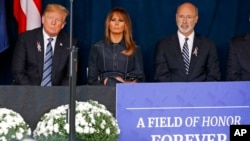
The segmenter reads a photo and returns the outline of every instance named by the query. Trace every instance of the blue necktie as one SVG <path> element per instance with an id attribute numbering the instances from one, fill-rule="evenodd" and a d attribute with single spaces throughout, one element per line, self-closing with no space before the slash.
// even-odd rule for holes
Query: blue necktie
<path id="1" fill-rule="evenodd" d="M 189 67 L 190 63 L 189 65 L 189 51 L 187 42 L 188 38 L 185 38 L 185 42 L 183 48 L 182 54 L 185 66 L 186 73 L 188 76 Z"/>
<path id="2" fill-rule="evenodd" d="M 46 48 L 46 52 L 44 60 L 43 75 L 41 86 L 52 86 L 51 80 L 52 64 L 52 47 L 51 43 L 53 39 L 54 38 L 49 38 L 48 41 L 49 41 Z"/>

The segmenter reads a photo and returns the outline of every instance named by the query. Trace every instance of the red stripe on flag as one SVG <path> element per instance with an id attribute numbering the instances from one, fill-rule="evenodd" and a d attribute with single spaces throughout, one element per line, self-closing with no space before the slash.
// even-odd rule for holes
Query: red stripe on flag
<path id="1" fill-rule="evenodd" d="M 27 22 L 27 18 L 25 14 L 25 10 L 24 12 L 22 9 L 20 1 L 22 0 L 14 0 L 13 2 L 14 16 L 17 21 L 18 25 L 18 33 L 21 33 L 26 31 L 27 30 L 26 28 Z M 39 12 L 41 13 L 41 10 L 42 4 L 41 0 L 33 0 Z"/>
<path id="2" fill-rule="evenodd" d="M 14 0 L 14 15 L 18 23 L 18 33 L 20 33 L 26 31 L 26 16 L 24 12 L 22 11 L 21 7 L 20 0 Z"/>
<path id="3" fill-rule="evenodd" d="M 41 15 L 41 9 L 42 11 L 41 6 L 42 8 L 42 4 L 41 0 L 33 0 L 36 6 L 40 13 Z"/>

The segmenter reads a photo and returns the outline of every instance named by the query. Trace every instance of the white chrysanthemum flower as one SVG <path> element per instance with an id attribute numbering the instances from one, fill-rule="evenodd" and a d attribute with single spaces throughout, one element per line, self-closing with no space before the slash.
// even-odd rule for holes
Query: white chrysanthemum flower
<path id="1" fill-rule="evenodd" d="M 75 131 L 81 134 L 85 132 L 84 131 L 82 127 L 78 126 L 77 126 L 75 130 L 77 130 Z"/>
<path id="2" fill-rule="evenodd" d="M 0 136 L 0 140 L 3 141 L 7 141 L 7 140 L 3 135 L 1 138 Z"/>
<path id="3" fill-rule="evenodd" d="M 15 136 L 17 137 L 15 138 L 19 140 L 23 139 L 23 134 L 18 132 L 17 132 Z"/>
<path id="4" fill-rule="evenodd" d="M 59 131 L 59 126 L 56 122 L 53 127 L 53 131 L 56 133 L 60 132 Z"/>
<path id="5" fill-rule="evenodd" d="M 89 134 L 92 134 L 96 131 L 95 128 L 91 127 L 89 129 Z"/>
<path id="6" fill-rule="evenodd" d="M 88 134 L 89 134 L 89 127 L 85 127 L 84 129 L 83 127 L 83 133 Z"/>
<path id="7" fill-rule="evenodd" d="M 26 124 L 24 120 L 20 114 L 15 112 L 12 110 L 5 108 L 0 108 L 0 139 L 1 141 L 10 140 L 20 140 L 24 138 L 25 137 L 29 137 L 27 136 L 31 135 L 31 129 L 30 129 L 28 124 Z"/>
<path id="8" fill-rule="evenodd" d="M 102 120 L 102 122 L 100 126 L 103 130 L 104 129 L 106 124 L 105 120 Z"/>
<path id="9" fill-rule="evenodd" d="M 67 122 L 64 127 L 64 131 L 65 129 L 68 134 L 69 134 L 69 124 Z"/>
<path id="10" fill-rule="evenodd" d="M 110 128 L 108 128 L 105 130 L 106 134 L 108 134 L 109 136 L 110 132 Z"/>
<path id="11" fill-rule="evenodd" d="M 98 103 L 97 101 L 90 100 L 87 102 L 80 102 L 76 101 L 75 122 L 75 127 L 76 137 L 83 140 L 92 140 L 93 137 L 97 140 L 107 139 L 111 141 L 117 141 L 118 137 L 120 131 L 116 119 L 112 115 L 106 108 L 104 105 Z M 45 114 L 39 123 L 38 123 L 36 128 L 33 133 L 34 136 L 37 141 L 43 141 L 43 139 L 50 140 L 50 138 L 56 138 L 52 136 L 58 137 L 67 141 L 69 134 L 69 125 L 67 117 L 68 117 L 68 111 L 69 105 L 63 105 L 49 111 L 51 112 Z M 99 134 L 104 131 L 104 134 Z"/>

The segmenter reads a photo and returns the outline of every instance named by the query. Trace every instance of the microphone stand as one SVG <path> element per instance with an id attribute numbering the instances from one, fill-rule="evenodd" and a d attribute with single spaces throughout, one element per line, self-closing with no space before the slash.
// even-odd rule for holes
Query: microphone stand
<path id="1" fill-rule="evenodd" d="M 76 84 L 77 60 L 77 53 L 78 49 L 74 46 L 72 44 L 72 34 L 73 28 L 72 30 L 73 16 L 73 0 L 70 0 L 70 49 L 70 57 L 69 78 L 70 94 L 69 111 L 69 131 L 69 141 L 74 141 L 76 140 L 75 133 L 75 118 L 76 96 Z"/>

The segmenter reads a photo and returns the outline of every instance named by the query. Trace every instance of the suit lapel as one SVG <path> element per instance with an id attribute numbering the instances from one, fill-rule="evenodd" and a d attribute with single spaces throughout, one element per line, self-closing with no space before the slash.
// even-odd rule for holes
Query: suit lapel
<path id="1" fill-rule="evenodd" d="M 36 44 L 37 52 L 35 53 L 37 53 L 36 57 L 37 55 L 38 69 L 39 73 L 37 73 L 41 76 L 38 76 L 42 78 L 43 73 L 44 57 L 44 48 L 45 48 L 43 36 L 42 29 L 42 27 L 40 31 L 39 29 L 39 32 L 36 36 Z"/>
<path id="2" fill-rule="evenodd" d="M 172 41 L 173 39 L 173 45 L 172 45 L 177 61 L 177 65 L 181 67 L 179 68 L 183 68 L 182 71 L 183 77 L 186 77 L 186 73 L 185 66 L 182 55 L 182 51 L 180 45 L 178 36 L 177 34 L 173 36 Z"/>
<path id="3" fill-rule="evenodd" d="M 57 71 L 56 72 L 57 68 L 61 68 L 57 65 L 63 65 L 60 63 L 62 56 L 66 55 L 65 54 L 64 52 L 65 48 L 66 48 L 62 38 L 60 38 L 62 37 L 58 35 L 56 41 L 54 51 L 53 57 L 52 70 L 52 81 L 54 77 L 55 78 L 57 77 L 55 76 Z"/>
<path id="4" fill-rule="evenodd" d="M 179 41 L 178 36 L 177 34 L 172 38 L 174 41 L 172 46 L 175 48 L 173 48 L 174 52 L 176 55 L 176 56 L 178 63 L 182 65 L 183 68 L 185 66 L 183 61 L 182 52 Z"/>
<path id="5" fill-rule="evenodd" d="M 201 47 L 200 44 L 200 40 L 198 36 L 196 35 L 195 34 L 192 48 L 191 56 L 190 65 L 189 71 L 189 75 L 190 73 L 191 75 L 194 68 L 198 58 L 199 52 Z"/>

